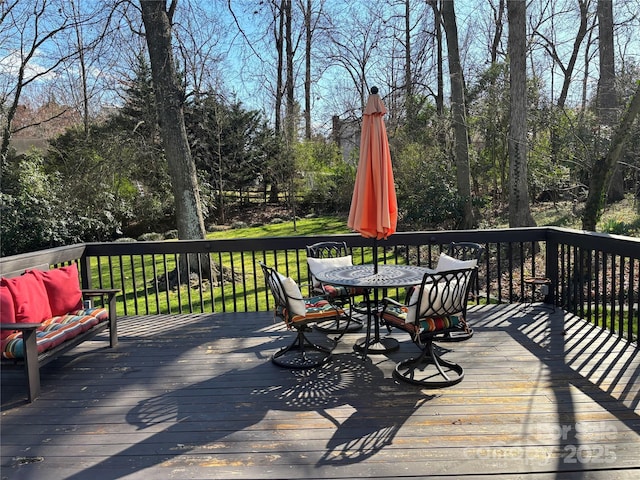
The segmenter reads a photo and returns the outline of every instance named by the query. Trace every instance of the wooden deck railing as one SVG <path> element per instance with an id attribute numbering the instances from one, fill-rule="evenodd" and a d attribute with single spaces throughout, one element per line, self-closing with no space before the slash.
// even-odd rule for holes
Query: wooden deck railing
<path id="1" fill-rule="evenodd" d="M 373 241 L 355 234 L 341 235 L 250 239 L 81 244 L 0 258 L 0 275 L 46 264 L 53 266 L 77 262 L 81 270 L 83 287 L 119 288 L 118 307 L 119 315 L 141 315 L 225 311 L 251 312 L 269 310 L 271 299 L 266 289 L 257 262 L 263 261 L 304 284 L 308 282 L 309 274 L 306 262 L 306 245 L 325 240 L 346 241 L 353 251 L 354 263 L 371 263 Z M 418 232 L 402 232 L 378 243 L 378 261 L 382 263 L 401 263 L 434 266 L 439 254 L 451 241 L 470 241 L 482 244 L 486 251 L 475 288 L 475 302 L 515 303 L 529 300 L 533 294 L 523 280 L 527 276 L 546 276 L 553 282 L 546 301 L 636 342 L 640 324 L 638 305 L 640 278 L 640 239 L 550 227 L 512 229 Z M 187 270 L 195 273 L 185 279 Z"/>

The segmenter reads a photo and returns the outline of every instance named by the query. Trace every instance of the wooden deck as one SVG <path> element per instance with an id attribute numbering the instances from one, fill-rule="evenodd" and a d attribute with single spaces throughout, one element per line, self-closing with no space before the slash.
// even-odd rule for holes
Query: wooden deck
<path id="1" fill-rule="evenodd" d="M 444 356 L 465 366 L 465 380 L 451 388 L 427 391 L 393 380 L 393 363 L 418 351 L 403 332 L 393 333 L 402 342 L 399 350 L 387 356 L 377 354 L 364 361 L 352 353 L 351 344 L 363 334 L 346 335 L 336 349 L 331 364 L 308 371 L 287 371 L 272 364 L 268 357 L 291 337 L 268 313 L 132 317 L 119 320 L 120 346 L 112 351 L 99 341 L 88 342 L 42 369 L 42 396 L 32 404 L 25 404 L 21 377 L 12 372 L 2 374 L 1 479 L 93 480 L 108 479 L 200 479 L 433 478 L 636 479 L 640 477 L 640 350 L 559 311 L 554 314 L 539 308 L 525 314 L 515 305 L 472 308 L 469 316 L 477 332 L 469 341 L 442 345 L 449 350 Z"/>

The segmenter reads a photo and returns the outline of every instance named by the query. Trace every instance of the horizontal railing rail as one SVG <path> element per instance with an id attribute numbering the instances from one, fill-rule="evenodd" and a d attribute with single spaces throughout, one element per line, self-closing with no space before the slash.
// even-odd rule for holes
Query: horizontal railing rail
<path id="1" fill-rule="evenodd" d="M 75 262 L 80 266 L 83 287 L 116 288 L 122 290 L 117 300 L 120 315 L 147 315 L 165 313 L 190 313 L 224 311 L 252 312 L 270 310 L 272 302 L 257 262 L 263 262 L 290 276 L 304 287 L 310 281 L 306 259 L 306 246 L 321 241 L 345 241 L 352 251 L 355 263 L 372 263 L 374 241 L 355 234 L 340 235 L 279 237 L 247 239 L 158 241 L 89 243 L 0 258 L 0 274 L 5 275 L 42 265 L 58 266 Z M 533 227 L 513 229 L 412 232 L 400 232 L 376 243 L 378 262 L 434 266 L 440 253 L 452 242 L 467 241 L 480 243 L 486 250 L 473 291 L 475 303 L 514 303 L 542 299 L 630 339 L 637 339 L 639 327 L 638 307 L 640 263 L 640 239 L 585 232 L 554 227 Z M 550 292 L 531 291 L 523 279 L 543 275 L 551 280 Z M 402 295 L 398 290 L 384 293 Z"/>

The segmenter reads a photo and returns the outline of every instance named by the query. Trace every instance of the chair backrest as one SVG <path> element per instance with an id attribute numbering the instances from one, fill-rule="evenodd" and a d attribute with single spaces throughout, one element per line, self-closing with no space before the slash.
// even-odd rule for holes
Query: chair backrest
<path id="1" fill-rule="evenodd" d="M 298 285 L 290 278 L 285 277 L 273 268 L 268 266 L 261 262 L 258 262 L 264 274 L 265 281 L 271 292 L 276 303 L 275 307 L 276 315 L 281 316 L 286 323 L 289 323 L 288 315 L 298 315 L 305 316 L 306 312 L 305 301 L 302 296 Z"/>
<path id="2" fill-rule="evenodd" d="M 315 244 L 306 246 L 307 256 L 313 258 L 331 258 L 347 256 L 349 253 L 346 242 L 320 242 Z"/>
<path id="3" fill-rule="evenodd" d="M 471 260 L 477 260 L 477 265 L 480 266 L 484 252 L 484 247 L 477 243 L 469 242 L 453 242 L 449 244 L 448 255 L 462 261 Z M 476 280 L 477 276 L 475 277 L 472 283 L 470 291 L 472 297 L 477 298 L 479 294 L 479 286 Z"/>
<path id="4" fill-rule="evenodd" d="M 479 244 L 471 242 L 453 242 L 449 244 L 448 255 L 459 260 L 471 260 L 475 259 L 480 265 L 484 251 L 484 247 Z"/>
<path id="5" fill-rule="evenodd" d="M 307 262 L 309 269 L 310 279 L 314 294 L 321 293 L 321 281 L 320 283 L 314 275 L 327 269 L 345 265 L 352 265 L 352 257 L 349 252 L 346 242 L 320 242 L 306 247 L 307 253 Z"/>
<path id="6" fill-rule="evenodd" d="M 273 296 L 277 306 L 286 307 L 287 303 L 287 296 L 280 276 L 276 270 L 260 262 L 259 263 L 264 275 L 265 281 Z"/>
<path id="7" fill-rule="evenodd" d="M 407 322 L 414 323 L 422 318 L 445 317 L 455 315 L 466 316 L 469 292 L 477 271 L 477 267 L 463 269 L 425 273 L 419 288 L 414 289 L 408 304 Z"/>

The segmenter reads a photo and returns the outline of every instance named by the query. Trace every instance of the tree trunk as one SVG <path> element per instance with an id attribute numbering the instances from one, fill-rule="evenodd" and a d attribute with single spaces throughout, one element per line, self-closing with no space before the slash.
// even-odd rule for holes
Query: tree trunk
<path id="1" fill-rule="evenodd" d="M 294 51 L 293 27 L 292 22 L 292 4 L 291 0 L 285 0 L 283 3 L 285 9 L 283 13 L 285 18 L 285 55 L 286 63 L 285 102 L 286 106 L 285 117 L 285 132 L 287 147 L 292 148 L 295 137 L 295 100 Z"/>
<path id="2" fill-rule="evenodd" d="M 456 175 L 458 193 L 464 203 L 464 209 L 461 227 L 466 229 L 474 227 L 475 221 L 472 208 L 468 142 L 468 134 L 465 109 L 464 92 L 464 78 L 460 60 L 458 42 L 458 35 L 453 1 L 445 1 L 442 5 L 442 14 L 446 36 L 451 84 L 451 93 L 455 143 L 455 153 Z"/>
<path id="3" fill-rule="evenodd" d="M 613 174 L 613 170 L 622 154 L 623 147 L 631 133 L 631 128 L 634 121 L 640 111 L 640 81 L 637 81 L 636 90 L 629 106 L 613 137 L 610 148 L 606 156 L 597 159 L 592 170 L 591 175 L 588 195 L 582 219 L 582 229 L 590 231 L 595 231 L 597 223 L 603 210 L 606 188 Z"/>
<path id="4" fill-rule="evenodd" d="M 499 0 L 497 6 L 491 5 L 494 15 L 494 21 L 496 29 L 494 33 L 490 52 L 492 65 L 497 62 L 498 52 L 500 46 L 500 42 L 502 38 L 504 10 L 505 8 L 504 0 Z"/>
<path id="5" fill-rule="evenodd" d="M 434 28 L 436 41 L 437 71 L 437 89 L 435 101 L 436 101 L 436 111 L 438 116 L 442 117 L 444 110 L 444 91 L 443 68 L 442 36 L 441 15 L 437 0 L 427 0 L 432 9 L 434 14 Z"/>
<path id="6" fill-rule="evenodd" d="M 527 118 L 526 59 L 526 2 L 519 0 L 507 0 L 508 20 L 508 49 L 510 61 L 510 122 L 508 138 L 509 166 L 509 227 L 536 226 L 530 210 L 527 177 L 528 173 L 527 164 Z"/>
<path id="7" fill-rule="evenodd" d="M 276 134 L 281 133 L 282 128 L 281 124 L 282 118 L 281 112 L 283 95 L 284 97 L 283 86 L 284 58 L 284 10 L 285 0 L 273 0 L 274 18 L 274 41 L 276 49 L 277 59 L 276 84 L 275 100 L 274 113 L 275 117 L 274 122 L 274 127 Z"/>
<path id="8" fill-rule="evenodd" d="M 312 133 L 311 124 L 311 49 L 313 32 L 312 25 L 312 0 L 307 0 L 306 3 L 304 18 L 306 39 L 305 48 L 305 84 L 304 82 L 305 108 L 304 116 L 305 124 L 305 140 L 311 140 Z"/>
<path id="9" fill-rule="evenodd" d="M 609 0 L 598 0 L 597 10 L 598 24 L 598 34 L 600 75 L 599 75 L 597 99 L 598 116 L 601 125 L 612 127 L 616 124 L 618 103 L 615 88 L 615 70 L 613 28 L 613 2 Z M 614 173 L 609 176 L 611 180 L 608 186 L 607 197 L 609 201 L 618 201 L 624 198 L 624 189 L 622 171 L 616 163 L 611 166 Z"/>
<path id="10" fill-rule="evenodd" d="M 192 159 L 185 127 L 183 111 L 184 95 L 177 76 L 172 51 L 172 33 L 171 18 L 177 0 L 172 0 L 169 11 L 165 10 L 165 1 L 141 1 L 142 13 L 145 30 L 145 35 L 149 52 L 158 116 L 163 144 L 171 178 L 175 204 L 178 234 L 180 239 L 202 239 L 206 235 L 198 188 L 195 165 Z"/>
<path id="11" fill-rule="evenodd" d="M 172 0 L 168 11 L 164 1 L 151 1 L 141 0 L 142 16 L 145 29 L 145 35 L 149 52 L 160 130 L 172 185 L 175 206 L 178 235 L 180 239 L 204 239 L 206 232 L 201 207 L 195 165 L 191 155 L 185 126 L 183 109 L 184 95 L 179 83 L 172 52 L 172 30 L 171 21 L 177 0 Z M 201 277 L 207 278 L 213 272 L 213 276 L 218 277 L 218 273 L 207 255 L 190 254 L 187 258 L 180 258 L 179 267 L 181 282 L 189 282 L 189 270 L 196 272 Z"/>
<path id="12" fill-rule="evenodd" d="M 404 54 L 405 58 L 404 73 L 405 95 L 405 108 L 407 123 L 409 126 L 409 130 L 412 131 L 415 126 L 415 119 L 417 114 L 413 92 L 412 72 L 411 51 L 411 23 L 410 19 L 411 9 L 409 0 L 404 0 Z"/>

